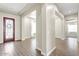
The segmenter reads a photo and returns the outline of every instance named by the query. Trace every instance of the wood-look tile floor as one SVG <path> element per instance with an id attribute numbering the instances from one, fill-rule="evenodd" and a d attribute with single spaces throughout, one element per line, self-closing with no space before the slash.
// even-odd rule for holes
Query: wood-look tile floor
<path id="1" fill-rule="evenodd" d="M 8 42 L 4 44 L 0 44 L 0 56 L 42 56 L 40 51 L 36 50 L 36 44 L 35 39 L 25 39 L 27 40 L 22 41 Z"/>
<path id="2" fill-rule="evenodd" d="M 4 44 L 0 44 L 0 56 L 42 56 L 40 51 L 36 50 L 36 44 L 35 39 L 27 39 L 23 41 L 22 41 L 8 42 Z M 79 56 L 79 43 L 76 38 L 69 38 L 64 40 L 58 39 L 56 39 L 56 50 L 53 52 L 52 52 L 50 56 Z"/>
<path id="3" fill-rule="evenodd" d="M 50 56 L 79 56 L 79 43 L 76 38 L 69 38 L 64 40 L 58 39 L 56 39 L 56 50 L 53 52 L 52 52 Z"/>

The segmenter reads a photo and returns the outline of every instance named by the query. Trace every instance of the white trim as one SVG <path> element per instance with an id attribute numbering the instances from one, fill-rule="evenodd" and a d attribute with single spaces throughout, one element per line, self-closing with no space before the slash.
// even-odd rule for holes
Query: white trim
<path id="1" fill-rule="evenodd" d="M 45 56 L 45 53 L 43 52 L 42 51 L 40 48 L 35 48 L 40 51 L 41 51 L 41 54 Z"/>
<path id="2" fill-rule="evenodd" d="M 61 38 L 61 40 L 66 40 L 63 38 Z"/>
<path id="3" fill-rule="evenodd" d="M 47 55 L 45 53 L 41 51 L 41 54 L 45 56 Z"/>
<path id="4" fill-rule="evenodd" d="M 27 38 L 23 38 L 22 41 L 24 41 L 26 39 L 32 39 L 32 37 L 25 37 Z"/>
<path id="5" fill-rule="evenodd" d="M 42 50 L 39 48 L 35 48 L 40 51 Z"/>
<path id="6" fill-rule="evenodd" d="M 54 48 L 50 50 L 47 54 L 48 57 L 56 48 L 55 46 Z"/>
<path id="7" fill-rule="evenodd" d="M 66 40 L 63 38 L 55 38 L 57 39 Z"/>
<path id="8" fill-rule="evenodd" d="M 32 39 L 32 37 L 27 37 L 24 39 Z"/>

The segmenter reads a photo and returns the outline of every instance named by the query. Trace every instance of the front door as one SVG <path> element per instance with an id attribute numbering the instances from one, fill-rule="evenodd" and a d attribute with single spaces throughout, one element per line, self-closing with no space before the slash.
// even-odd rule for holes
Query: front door
<path id="1" fill-rule="evenodd" d="M 3 20 L 3 27 L 4 37 L 3 35 L 4 39 L 4 43 L 10 41 L 14 41 L 15 39 L 15 19 L 6 17 L 4 17 Z"/>

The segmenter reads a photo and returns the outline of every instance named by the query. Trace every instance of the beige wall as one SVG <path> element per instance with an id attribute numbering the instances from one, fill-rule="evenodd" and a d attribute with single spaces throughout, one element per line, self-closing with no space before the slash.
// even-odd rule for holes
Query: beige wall
<path id="1" fill-rule="evenodd" d="M 20 38 L 20 16 L 11 14 L 6 13 L 2 12 L 0 12 L 0 43 L 3 43 L 3 17 L 8 17 L 16 19 L 15 20 L 15 40 L 19 40 Z"/>

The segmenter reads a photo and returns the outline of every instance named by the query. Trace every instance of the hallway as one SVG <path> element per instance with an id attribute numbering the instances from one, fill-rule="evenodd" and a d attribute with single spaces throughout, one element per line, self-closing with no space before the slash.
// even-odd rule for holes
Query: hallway
<path id="1" fill-rule="evenodd" d="M 56 49 L 53 53 L 52 51 L 51 57 L 52 55 L 57 56 L 79 56 L 79 44 L 76 38 L 69 38 L 64 40 L 58 39 L 56 39 Z"/>
<path id="2" fill-rule="evenodd" d="M 0 44 L 0 56 L 42 56 L 40 51 L 36 50 L 36 48 L 35 43 L 36 45 L 35 39 L 27 39 L 23 41 L 22 41 L 8 42 L 4 44 Z"/>

